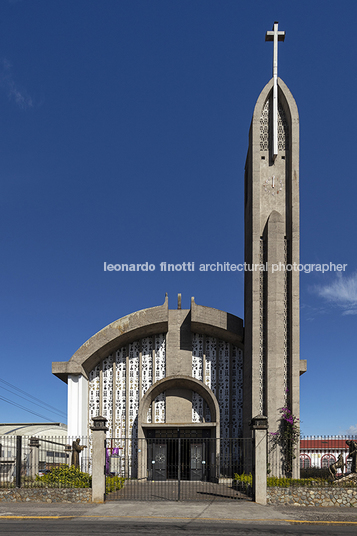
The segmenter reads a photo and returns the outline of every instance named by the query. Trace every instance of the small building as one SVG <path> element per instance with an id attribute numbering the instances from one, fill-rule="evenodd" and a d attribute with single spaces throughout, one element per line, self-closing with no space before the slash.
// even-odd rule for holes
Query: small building
<path id="1" fill-rule="evenodd" d="M 328 468 L 332 463 L 336 462 L 340 454 L 342 454 L 345 465 L 345 472 L 350 472 L 352 459 L 348 459 L 349 448 L 346 442 L 348 439 L 357 440 L 356 438 L 345 436 L 335 436 L 329 437 L 312 436 L 301 439 L 300 444 L 300 469 L 313 468 Z"/>
<path id="2" fill-rule="evenodd" d="M 39 469 L 49 469 L 57 465 L 70 462 L 70 450 L 67 446 L 68 442 L 68 438 L 67 425 L 59 422 L 52 423 L 0 423 L 0 460 L 15 460 L 17 449 L 17 437 L 21 436 L 21 458 L 23 466 L 22 469 L 24 474 L 28 474 L 31 466 L 31 438 L 37 438 L 39 441 Z"/>

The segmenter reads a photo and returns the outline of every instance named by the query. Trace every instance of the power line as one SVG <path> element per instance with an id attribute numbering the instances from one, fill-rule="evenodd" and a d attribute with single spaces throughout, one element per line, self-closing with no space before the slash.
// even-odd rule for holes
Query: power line
<path id="1" fill-rule="evenodd" d="M 26 411 L 30 413 L 46 420 L 51 421 L 51 419 L 49 418 L 27 409 L 27 408 L 23 406 L 5 398 L 5 397 L 0 396 L 0 400 L 2 400 L 8 403 Z"/>
<path id="2" fill-rule="evenodd" d="M 17 396 L 23 399 L 31 404 L 37 405 L 43 409 L 47 409 L 42 405 L 38 404 L 38 403 L 27 400 L 25 397 L 18 394 L 12 392 L 11 390 L 4 387 L 0 386 L 0 388 L 5 390 L 11 393 L 11 394 L 15 394 L 15 396 Z M 62 412 L 57 410 L 51 410 L 54 412 L 62 416 L 62 415 L 66 415 Z"/>
<path id="3" fill-rule="evenodd" d="M 21 389 L 2 379 L 0 379 L 0 383 L 1 382 L 20 392 L 24 394 L 28 397 L 39 402 L 44 406 L 46 406 L 51 409 L 57 412 L 59 411 L 62 415 L 66 416 L 66 414 L 60 410 L 35 397 L 32 395 Z"/>

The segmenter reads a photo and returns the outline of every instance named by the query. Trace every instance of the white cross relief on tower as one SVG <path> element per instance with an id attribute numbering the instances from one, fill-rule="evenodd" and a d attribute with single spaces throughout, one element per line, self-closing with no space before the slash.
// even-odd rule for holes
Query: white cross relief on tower
<path id="1" fill-rule="evenodd" d="M 274 22 L 272 31 L 266 31 L 265 41 L 273 41 L 273 46 L 274 50 L 273 57 L 273 157 L 274 161 L 278 153 L 278 80 L 278 41 L 284 41 L 285 37 L 285 31 L 278 31 L 278 22 Z"/>

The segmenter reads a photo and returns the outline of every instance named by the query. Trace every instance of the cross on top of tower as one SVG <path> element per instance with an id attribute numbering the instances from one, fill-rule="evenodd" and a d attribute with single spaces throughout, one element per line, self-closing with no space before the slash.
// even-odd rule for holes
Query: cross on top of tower
<path id="1" fill-rule="evenodd" d="M 278 41 L 284 41 L 285 37 L 285 31 L 278 31 L 278 21 L 274 22 L 272 31 L 266 31 L 265 41 L 273 41 L 274 45 L 273 64 L 273 150 L 272 152 L 273 160 L 275 160 L 278 154 Z"/>
<path id="2" fill-rule="evenodd" d="M 277 77 L 278 59 L 278 41 L 284 41 L 285 39 L 285 31 L 279 31 L 278 28 L 278 22 L 276 21 L 275 20 L 272 31 L 268 31 L 266 32 L 265 41 L 273 41 L 274 45 L 273 46 L 274 50 L 273 61 L 273 77 Z"/>

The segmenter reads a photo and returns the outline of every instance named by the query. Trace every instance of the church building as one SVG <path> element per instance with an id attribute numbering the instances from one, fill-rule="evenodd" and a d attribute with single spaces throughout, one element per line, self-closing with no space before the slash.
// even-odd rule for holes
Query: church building
<path id="1" fill-rule="evenodd" d="M 174 430 L 180 429 L 186 436 L 219 439 L 251 437 L 250 423 L 253 416 L 267 416 L 269 433 L 277 431 L 281 407 L 288 405 L 295 416 L 299 417 L 299 377 L 306 369 L 306 361 L 301 361 L 299 353 L 299 272 L 292 267 L 299 265 L 299 119 L 296 103 L 287 86 L 277 75 L 278 41 L 284 41 L 285 33 L 278 30 L 278 23 L 274 23 L 273 30 L 266 33 L 266 40 L 273 42 L 274 57 L 272 78 L 263 89 L 256 103 L 249 133 L 249 145 L 245 169 L 245 275 L 244 320 L 224 311 L 197 304 L 192 297 L 190 309 L 181 309 L 180 294 L 177 309 L 169 309 L 167 295 L 163 304 L 138 311 L 114 321 L 86 341 L 68 361 L 52 363 L 52 373 L 68 384 L 68 436 L 90 436 L 93 417 L 101 415 L 107 419 L 107 438 L 147 439 L 154 437 L 170 437 Z"/>

